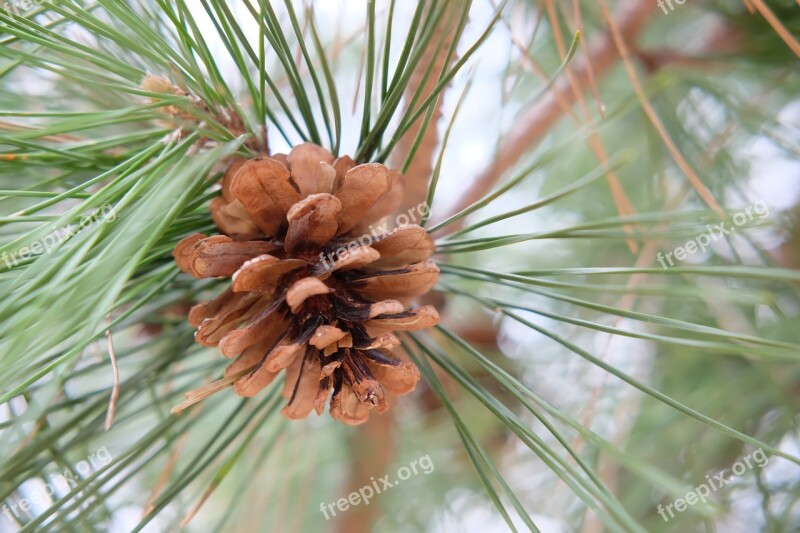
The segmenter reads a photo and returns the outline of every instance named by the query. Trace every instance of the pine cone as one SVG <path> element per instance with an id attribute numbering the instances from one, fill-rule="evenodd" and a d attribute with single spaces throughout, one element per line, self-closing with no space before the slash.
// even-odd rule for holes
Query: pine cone
<path id="1" fill-rule="evenodd" d="M 420 376 L 417 367 L 390 352 L 399 342 L 392 331 L 425 329 L 439 322 L 435 307 L 406 308 L 412 299 L 428 292 L 438 280 L 439 269 L 428 259 L 434 250 L 433 241 L 424 229 L 414 224 L 401 225 L 391 231 L 375 226 L 395 210 L 402 196 L 402 176 L 379 164 L 356 165 L 348 156 L 335 159 L 325 148 L 305 143 L 282 155 L 234 162 L 223 180 L 222 195 L 211 203 L 212 215 L 223 236 L 189 235 L 178 244 L 173 253 L 180 269 L 198 278 L 231 277 L 232 284 L 214 300 L 194 306 L 189 314 L 189 322 L 198 328 L 195 339 L 204 346 L 218 346 L 225 357 L 237 357 L 224 373 L 234 380 L 234 391 L 241 396 L 253 396 L 273 381 L 281 370 L 287 370 L 283 392 L 288 401 L 282 412 L 289 419 L 305 418 L 313 408 L 321 414 L 333 388 L 329 411 L 333 418 L 352 425 L 367 421 L 371 407 L 380 413 L 387 409 L 386 392 L 400 396 L 413 390 Z"/>

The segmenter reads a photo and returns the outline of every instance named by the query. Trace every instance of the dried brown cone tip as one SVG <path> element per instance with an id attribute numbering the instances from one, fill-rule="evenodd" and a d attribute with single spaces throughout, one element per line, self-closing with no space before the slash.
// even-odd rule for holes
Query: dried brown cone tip
<path id="1" fill-rule="evenodd" d="M 380 414 L 388 408 L 386 392 L 399 396 L 413 390 L 420 376 L 417 367 L 391 351 L 400 343 L 393 332 L 429 328 L 439 322 L 438 312 L 431 306 L 408 308 L 409 302 L 433 289 L 440 271 L 429 259 L 435 248 L 426 230 L 415 224 L 402 225 L 388 232 L 375 227 L 396 209 L 402 198 L 402 176 L 377 163 L 357 165 L 348 156 L 336 159 L 326 149 L 308 143 L 296 147 L 288 154 L 234 162 L 223 180 L 222 195 L 211 203 L 212 215 L 223 236 L 189 235 L 172 252 L 180 269 L 198 278 L 231 277 L 232 285 L 212 301 L 194 306 L 188 316 L 191 324 L 198 327 L 195 340 L 206 346 L 218 346 L 224 356 L 237 358 L 224 371 L 228 382 L 240 396 L 254 396 L 285 370 L 283 394 L 288 401 L 282 412 L 289 419 L 305 418 L 313 409 L 321 414 L 333 389 L 329 410 L 332 417 L 350 425 L 366 422 L 372 407 Z M 219 390 L 214 383 L 207 390 Z"/>
<path id="2" fill-rule="evenodd" d="M 161 125 L 168 128 L 180 127 L 179 131 L 183 134 L 188 134 L 187 123 L 198 123 L 198 116 L 210 115 L 232 135 L 236 137 L 246 134 L 247 130 L 240 115 L 230 108 L 223 107 L 214 112 L 209 107 L 203 100 L 165 78 L 149 74 L 142 79 L 140 86 L 144 91 L 167 94 L 184 97 L 196 113 L 193 113 L 176 105 L 164 105 L 158 108 L 165 120 L 156 121 Z M 266 139 L 256 136 L 248 139 L 244 144 L 257 153 L 262 153 L 266 148 Z M 148 98 L 150 103 L 159 103 L 163 101 L 159 97 Z"/>

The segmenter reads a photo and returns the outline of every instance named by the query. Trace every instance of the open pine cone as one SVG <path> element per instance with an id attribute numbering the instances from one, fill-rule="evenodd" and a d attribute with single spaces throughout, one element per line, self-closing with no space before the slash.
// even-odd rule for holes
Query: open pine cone
<path id="1" fill-rule="evenodd" d="M 211 203 L 212 216 L 223 235 L 193 234 L 183 239 L 172 252 L 180 269 L 198 278 L 231 277 L 232 285 L 212 301 L 194 306 L 188 315 L 191 324 L 198 327 L 195 339 L 204 346 L 218 346 L 225 357 L 237 357 L 224 374 L 234 380 L 234 391 L 241 396 L 253 396 L 272 382 L 281 370 L 287 370 L 283 392 L 288 401 L 282 412 L 289 419 L 305 418 L 313 408 L 321 415 L 332 389 L 330 416 L 350 425 L 367 421 L 371 407 L 379 413 L 387 409 L 386 391 L 399 396 L 413 390 L 419 378 L 418 368 L 389 351 L 400 343 L 392 331 L 425 329 L 438 323 L 438 312 L 431 306 L 407 309 L 410 300 L 428 292 L 438 280 L 439 270 L 429 259 L 435 244 L 422 227 L 406 223 L 390 231 L 374 226 L 396 210 L 402 197 L 402 176 L 379 164 L 356 165 L 348 156 L 335 159 L 326 149 L 307 143 L 294 148 L 289 154 L 234 162 L 222 182 L 223 194 Z"/>

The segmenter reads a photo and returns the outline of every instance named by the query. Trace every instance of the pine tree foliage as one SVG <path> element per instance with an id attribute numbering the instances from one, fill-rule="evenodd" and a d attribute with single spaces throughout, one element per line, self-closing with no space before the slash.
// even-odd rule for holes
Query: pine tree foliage
<path id="1" fill-rule="evenodd" d="M 490 0 L 323 2 L 247 0 L 25 0 L 0 5 L 0 283 L 0 487 L 2 531 L 345 531 L 625 531 L 798 530 L 800 488 L 797 419 L 800 356 L 796 182 L 800 144 L 799 7 L 793 0 L 663 3 L 646 0 Z M 404 349 L 423 377 L 414 394 L 397 400 L 390 414 L 355 430 L 316 416 L 298 423 L 281 418 L 280 382 L 247 399 L 222 390 L 176 415 L 170 412 L 188 393 L 221 377 L 227 361 L 195 343 L 186 310 L 222 290 L 220 280 L 196 280 L 178 271 L 170 253 L 181 239 L 194 232 L 215 233 L 208 204 L 220 194 L 220 180 L 231 160 L 284 151 L 307 141 L 363 163 L 385 163 L 423 181 L 430 212 L 420 222 L 435 240 L 440 281 L 429 297 L 443 317 L 436 329 L 399 335 Z M 336 501 L 425 456 L 434 466 L 343 512 Z M 723 470 L 731 482 L 679 513 L 673 504 Z M 766 458 L 740 474 L 733 468 L 758 452 Z"/>

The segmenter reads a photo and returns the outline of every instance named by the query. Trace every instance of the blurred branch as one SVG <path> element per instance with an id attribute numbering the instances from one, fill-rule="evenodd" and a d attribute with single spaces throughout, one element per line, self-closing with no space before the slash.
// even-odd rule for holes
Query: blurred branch
<path id="1" fill-rule="evenodd" d="M 398 212 L 405 212 L 409 209 L 418 205 L 425 200 L 433 169 L 434 154 L 439 144 L 439 132 L 438 123 L 442 115 L 443 97 L 447 89 L 444 90 L 436 102 L 429 117 L 424 114 L 418 118 L 400 140 L 392 154 L 393 164 L 398 167 L 402 166 L 410 156 L 404 173 L 405 178 L 404 199 Z M 434 90 L 443 72 L 456 58 L 456 54 L 449 52 L 459 25 L 459 15 L 463 9 L 462 1 L 448 3 L 448 12 L 443 15 L 437 29 L 437 34 L 431 41 L 430 45 L 414 71 L 405 92 L 405 113 L 416 111 L 410 107 L 414 102 L 424 101 Z"/>
<path id="2" fill-rule="evenodd" d="M 395 421 L 393 409 L 383 414 L 371 416 L 367 422 L 348 435 L 348 445 L 351 451 L 350 458 L 349 478 L 342 494 L 344 497 L 370 483 L 371 478 L 377 478 L 389 471 L 396 452 L 395 439 Z M 335 530 L 344 533 L 365 533 L 373 530 L 375 522 L 383 514 L 380 503 L 375 502 L 371 505 L 355 506 L 341 516 Z"/>
<path id="3" fill-rule="evenodd" d="M 672 66 L 683 68 L 705 69 L 714 68 L 726 68 L 726 64 L 720 60 L 728 55 L 744 53 L 743 37 L 740 31 L 723 20 L 719 20 L 711 23 L 709 28 L 704 32 L 696 51 L 690 52 L 668 48 L 659 48 L 643 50 L 637 47 L 635 43 L 630 43 L 629 47 L 632 53 L 642 64 L 648 73 L 653 73 L 665 67 Z"/>
<path id="4" fill-rule="evenodd" d="M 578 99 L 567 76 L 557 81 L 550 90 L 531 106 L 512 128 L 505 143 L 499 150 L 492 161 L 474 180 L 472 184 L 457 201 L 451 212 L 441 218 L 445 219 L 469 206 L 487 194 L 503 174 L 544 137 L 550 129 L 563 115 L 563 102 L 573 105 Z M 610 33 L 604 33 L 591 41 L 589 45 L 590 56 L 577 61 L 569 70 L 576 85 L 582 88 L 589 87 L 591 74 L 597 79 L 607 73 L 620 57 Z M 626 41 L 632 41 L 644 27 L 657 7 L 656 3 L 651 0 L 625 0 L 620 6 L 615 16 L 620 33 Z M 452 231 L 461 225 L 457 222 L 448 226 Z"/>

